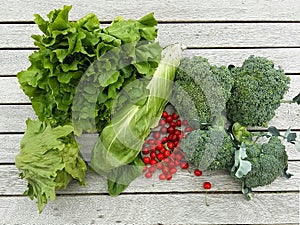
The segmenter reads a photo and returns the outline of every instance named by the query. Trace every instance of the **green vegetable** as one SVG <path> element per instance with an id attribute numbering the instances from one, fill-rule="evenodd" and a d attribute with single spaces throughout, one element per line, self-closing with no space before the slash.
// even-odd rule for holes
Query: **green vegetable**
<path id="1" fill-rule="evenodd" d="M 246 157 L 247 159 L 246 146 L 244 142 L 243 142 L 240 148 L 241 149 L 236 150 L 235 153 L 235 163 L 232 168 L 232 172 L 236 170 L 235 175 L 237 178 L 241 178 L 242 176 L 246 175 L 251 171 L 252 165 L 248 160 L 245 160 Z"/>
<path id="2" fill-rule="evenodd" d="M 247 155 L 245 159 L 251 163 L 251 171 L 246 174 L 246 175 L 239 177 L 236 176 L 236 168 L 231 172 L 231 176 L 243 183 L 245 187 L 250 188 L 254 188 L 260 186 L 264 186 L 272 183 L 277 177 L 281 175 L 288 164 L 288 157 L 286 152 L 285 147 L 281 142 L 279 138 L 275 136 L 272 136 L 267 143 L 260 144 L 255 142 L 249 143 L 245 145 Z"/>
<path id="3" fill-rule="evenodd" d="M 144 140 L 150 134 L 150 129 L 154 127 L 158 124 L 161 114 L 169 100 L 171 93 L 176 70 L 179 65 L 182 50 L 179 44 L 175 44 L 165 49 L 165 55 L 147 86 L 149 93 L 142 98 L 146 99 L 142 105 L 140 102 L 128 104 L 117 112 L 107 126 L 103 130 L 93 149 L 92 155 L 91 166 L 95 171 L 108 177 L 108 188 L 110 195 L 116 195 L 126 188 L 129 183 L 136 177 L 135 171 L 132 176 L 129 176 L 127 170 L 120 169 L 120 167 L 131 164 L 140 157 L 140 153 Z M 125 182 L 119 183 L 123 176 L 127 176 Z M 139 170 L 140 175 L 142 172 L 142 165 Z"/>
<path id="4" fill-rule="evenodd" d="M 181 61 L 180 66 L 176 73 L 174 92 L 170 102 L 176 109 L 181 116 L 189 121 L 189 124 L 196 128 L 201 127 L 201 124 L 212 124 L 215 118 L 217 118 L 226 107 L 226 103 L 230 96 L 230 92 L 233 82 L 229 69 L 223 66 L 219 67 L 210 65 L 207 59 L 199 56 L 195 56 L 190 58 L 183 58 Z"/>
<path id="5" fill-rule="evenodd" d="M 244 61 L 242 67 L 236 67 L 231 70 L 234 77 L 234 84 L 231 91 L 231 96 L 227 103 L 227 114 L 229 119 L 233 122 L 238 122 L 244 126 L 263 126 L 275 116 L 275 110 L 280 106 L 280 102 L 283 98 L 289 87 L 288 86 L 290 81 L 289 77 L 285 76 L 283 69 L 275 69 L 273 62 L 265 58 L 261 57 L 250 56 L 249 58 Z"/>
<path id="6" fill-rule="evenodd" d="M 55 193 L 56 189 L 64 189 L 72 179 L 76 179 L 81 185 L 85 185 L 84 178 L 86 170 L 86 165 L 79 155 L 79 148 L 75 140 L 73 133 L 73 127 L 69 125 L 59 126 L 53 128 L 46 122 L 36 121 L 28 119 L 26 122 L 27 126 L 25 133 L 21 141 L 21 147 L 20 152 L 16 157 L 15 161 L 17 169 L 21 170 L 20 177 L 25 178 L 28 182 L 28 189 L 24 194 L 29 196 L 32 199 L 36 198 L 39 211 L 41 212 L 48 199 L 55 200 Z"/>
<path id="7" fill-rule="evenodd" d="M 213 128 L 211 127 L 207 130 L 195 130 L 189 133 L 181 140 L 180 145 L 185 154 L 186 159 L 195 165 L 203 170 L 205 169 L 210 170 L 229 170 L 233 166 L 234 162 L 235 147 L 232 139 L 230 135 L 222 128 Z"/>

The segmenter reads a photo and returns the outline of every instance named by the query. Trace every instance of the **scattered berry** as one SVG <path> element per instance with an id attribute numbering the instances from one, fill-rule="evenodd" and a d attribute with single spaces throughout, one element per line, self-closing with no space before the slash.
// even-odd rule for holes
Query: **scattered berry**
<path id="1" fill-rule="evenodd" d="M 152 173 L 151 172 L 147 172 L 145 175 L 145 177 L 149 179 L 150 178 L 152 177 Z"/>
<path id="2" fill-rule="evenodd" d="M 182 170 L 183 169 L 188 169 L 189 165 L 187 162 L 181 162 L 180 166 Z"/>
<path id="3" fill-rule="evenodd" d="M 204 182 L 203 186 L 205 190 L 206 189 L 211 189 L 211 185 L 212 186 L 210 182 Z"/>
<path id="4" fill-rule="evenodd" d="M 201 176 L 202 175 L 202 171 L 198 170 L 200 169 L 195 169 L 194 172 L 195 176 Z"/>

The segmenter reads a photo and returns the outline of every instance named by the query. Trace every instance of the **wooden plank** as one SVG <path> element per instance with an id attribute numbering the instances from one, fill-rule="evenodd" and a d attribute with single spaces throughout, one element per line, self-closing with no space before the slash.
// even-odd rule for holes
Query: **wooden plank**
<path id="1" fill-rule="evenodd" d="M 218 192 L 234 191 L 240 193 L 242 196 L 241 189 L 241 184 L 233 180 L 226 171 L 204 171 L 202 177 L 195 177 L 193 173 L 194 166 L 193 168 L 192 165 L 188 171 L 179 170 L 170 181 L 160 181 L 158 177 L 160 173 L 156 171 L 151 179 L 147 179 L 142 175 L 132 182 L 128 188 L 123 193 L 153 193 L 162 192 L 166 193 L 171 192 L 178 192 L 182 193 L 191 192 L 202 192 L 206 191 L 202 188 L 203 182 L 208 181 L 212 182 L 212 187 L 211 191 Z M 20 195 L 26 190 L 27 181 L 18 178 L 19 172 L 14 165 L 0 165 L 0 195 Z M 280 176 L 271 184 L 266 186 L 253 189 L 254 193 L 265 191 L 270 192 L 279 191 L 283 192 L 288 191 L 299 191 L 300 177 L 300 166 L 299 161 L 289 161 L 289 172 L 294 175 L 289 179 Z M 105 178 L 92 172 L 88 171 L 86 175 L 86 180 L 87 186 L 85 187 L 80 186 L 74 181 L 64 190 L 59 190 L 58 193 L 63 194 L 82 194 L 86 193 L 93 194 L 107 194 L 107 184 Z"/>
<path id="2" fill-rule="evenodd" d="M 36 118 L 36 117 L 32 108 L 31 105 L 0 105 L 0 132 L 24 132 L 25 128 L 25 122 L 28 117 L 32 118 Z M 295 104 L 282 104 L 276 111 L 275 117 L 269 122 L 269 126 L 275 126 L 280 129 L 286 129 L 290 127 L 293 129 L 299 128 L 300 120 L 300 109 L 299 105 Z"/>
<path id="3" fill-rule="evenodd" d="M 23 136 L 23 134 L 3 134 L 1 135 L 0 136 L 0 164 L 3 163 L 7 164 L 10 163 L 14 163 L 15 157 L 19 152 L 20 144 L 20 142 Z M 81 139 L 77 137 L 77 141 L 81 146 L 81 151 L 83 158 L 87 161 L 89 161 L 91 156 L 90 155 L 92 149 L 99 135 L 95 134 L 85 134 L 87 135 L 82 135 Z M 298 152 L 293 144 L 285 143 L 287 154 L 288 154 L 289 160 L 300 160 L 300 152 Z M 298 137 L 300 137 L 300 132 L 296 132 Z"/>
<path id="4" fill-rule="evenodd" d="M 274 61 L 277 66 L 281 66 L 287 73 L 300 73 L 300 66 L 298 62 L 300 61 L 300 48 L 279 48 L 275 49 L 271 48 L 261 49 L 246 49 L 240 48 L 242 49 L 188 49 L 184 51 L 184 56 L 201 55 L 209 60 L 210 64 L 224 65 L 228 65 L 232 64 L 237 65 L 241 65 L 243 61 L 251 55 L 263 56 L 268 58 Z M 28 60 L 28 56 L 34 51 L 30 50 L 0 50 L 0 60 L 1 64 L 0 76 L 14 75 L 20 71 L 26 69 L 31 64 Z"/>
<path id="5" fill-rule="evenodd" d="M 0 97 L 0 104 L 3 103 L 7 104 L 12 103 L 30 103 L 30 102 L 29 98 L 25 95 L 20 87 L 17 77 L 0 77 L 0 89 L 2 94 Z M 289 77 L 291 78 L 289 92 L 286 94 L 285 99 L 291 99 L 297 95 L 299 93 L 300 89 L 300 75 L 290 75 Z"/>
<path id="6" fill-rule="evenodd" d="M 267 47 L 265 46 L 274 47 L 300 47 L 300 23 L 174 23 L 172 24 L 158 24 L 158 41 L 164 46 L 177 42 L 181 42 L 188 47 L 208 47 L 212 48 L 217 47 Z M 30 36 L 34 34 L 42 34 L 42 33 L 35 24 L 0 24 L 0 34 L 3 34 L 0 40 L 0 48 L 30 48 L 34 47 L 34 41 Z M 105 27 L 108 25 L 106 24 L 101 26 L 101 27 Z"/>
<path id="7" fill-rule="evenodd" d="M 24 197 L 2 197 L 0 204 L 2 224 L 20 224 L 24 225 L 31 224 L 47 225 L 52 224 L 266 224 L 299 223 L 299 193 L 281 194 L 261 194 L 255 199 L 251 201 L 244 200 L 240 195 L 230 194 L 165 194 L 149 195 L 145 194 L 131 195 L 121 195 L 117 197 L 113 197 L 100 195 L 84 196 L 59 196 L 54 203 L 49 203 L 45 208 L 42 214 L 38 214 L 35 203 Z M 204 203 L 206 201 L 209 206 Z"/>
<path id="8" fill-rule="evenodd" d="M 78 0 L 71 1 L 67 0 L 62 1 L 58 0 L 54 0 L 50 2 L 42 2 L 37 0 L 29 1 L 23 1 L 7 0 L 1 4 L 0 21 L 31 21 L 34 19 L 33 14 L 39 13 L 45 18 L 51 9 L 60 8 L 65 4 L 74 6 L 70 14 L 70 19 L 77 19 L 84 16 L 92 11 L 98 16 L 101 21 L 112 21 L 116 16 L 121 15 L 127 18 L 131 18 L 136 19 L 141 17 L 150 12 L 154 12 L 158 20 L 163 21 L 226 21 L 230 20 L 245 21 L 261 21 L 265 20 L 278 21 L 300 21 L 299 15 L 300 7 L 299 1 L 295 0 L 277 1 L 261 1 L 251 0 L 240 2 L 232 2 L 224 0 L 198 1 L 186 0 L 188 1 L 174 1 L 176 0 L 164 1 L 154 0 L 150 2 L 141 0 L 138 0 L 133 3 L 129 1 L 118 1 L 118 5 L 113 1 L 109 1 L 85 2 Z"/>

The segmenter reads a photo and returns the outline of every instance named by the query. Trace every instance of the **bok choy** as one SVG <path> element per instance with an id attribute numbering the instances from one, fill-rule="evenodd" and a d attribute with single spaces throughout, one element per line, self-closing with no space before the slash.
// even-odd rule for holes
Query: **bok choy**
<path id="1" fill-rule="evenodd" d="M 159 123 L 160 116 L 169 100 L 171 94 L 176 71 L 180 63 L 182 49 L 180 44 L 174 44 L 164 49 L 164 55 L 158 67 L 153 76 L 146 86 L 147 91 L 143 91 L 138 101 L 132 101 L 121 108 L 114 115 L 110 122 L 103 130 L 94 146 L 92 153 L 91 166 L 94 171 L 107 177 L 108 179 L 108 190 L 110 195 L 118 195 L 137 177 L 142 174 L 143 164 L 140 154 L 144 140 L 150 133 L 150 129 L 155 127 Z M 120 94 L 119 98 L 123 97 Z"/>

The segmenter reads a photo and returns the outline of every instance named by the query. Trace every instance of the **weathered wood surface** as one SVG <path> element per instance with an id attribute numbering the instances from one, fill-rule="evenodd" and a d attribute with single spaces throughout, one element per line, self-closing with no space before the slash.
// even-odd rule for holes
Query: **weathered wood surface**
<path id="1" fill-rule="evenodd" d="M 0 2 L 0 21 L 8 22 L 19 21 L 32 21 L 35 13 L 46 15 L 51 9 L 60 8 L 64 5 L 74 5 L 69 19 L 75 20 L 80 18 L 91 12 L 95 13 L 102 21 L 112 21 L 116 16 L 120 15 L 126 18 L 139 18 L 150 12 L 155 12 L 155 16 L 161 21 L 180 21 L 184 22 L 189 21 L 276 21 L 299 21 L 300 17 L 299 13 L 300 9 L 299 1 L 295 0 L 287 0 L 283 1 L 279 0 L 266 0 L 228 1 L 224 0 L 196 1 L 191 0 L 179 1 L 174 0 L 164 1 L 157 0 L 149 1 L 140 0 L 134 1 L 122 0 L 117 2 L 113 1 L 100 1 L 88 2 L 77 0 L 54 0 L 49 2 L 36 0 L 29 1 L 15 0 L 8 0 Z"/>
<path id="2" fill-rule="evenodd" d="M 179 42 L 190 47 L 215 48 L 244 47 L 300 47 L 300 23 L 212 23 L 169 23 L 167 24 L 158 24 L 158 41 L 164 46 L 168 45 L 175 42 Z M 42 34 L 42 33 L 35 24 L 0 24 L 0 33 L 4 34 L 0 41 L 0 48 L 34 48 L 34 41 L 31 37 L 32 34 Z M 103 28 L 107 26 L 107 24 L 100 26 Z M 288 36 L 283 34 L 288 32 Z"/>
<path id="3" fill-rule="evenodd" d="M 234 182 L 226 172 L 204 172 L 202 177 L 194 177 L 191 171 L 179 171 L 171 181 L 159 181 L 156 176 L 149 180 L 142 176 L 137 179 L 118 197 L 108 197 L 106 179 L 88 171 L 86 178 L 87 186 L 82 188 L 74 180 L 66 190 L 60 191 L 55 202 L 48 203 L 42 215 L 38 215 L 35 202 L 21 195 L 26 188 L 26 182 L 18 178 L 18 171 L 14 164 L 14 159 L 18 152 L 27 117 L 36 118 L 27 98 L 20 89 L 15 74 L 29 66 L 28 57 L 34 50 L 33 41 L 30 36 L 39 32 L 33 21 L 35 12 L 46 18 L 46 13 L 55 8 L 60 8 L 64 5 L 74 5 L 69 15 L 73 21 L 93 11 L 105 27 L 118 15 L 135 19 L 153 11 L 159 22 L 159 41 L 163 46 L 177 41 L 183 43 L 189 48 L 184 52 L 185 56 L 201 55 L 207 58 L 212 64 L 223 65 L 235 64 L 240 65 L 251 54 L 268 57 L 278 66 L 282 67 L 292 80 L 291 88 L 286 98 L 294 97 L 300 89 L 300 2 L 296 0 L 266 0 L 260 1 L 254 0 L 234 2 L 222 0 L 200 1 L 171 1 L 146 1 L 142 0 L 132 1 L 86 1 L 72 0 L 37 1 L 6 0 L 0 2 L 0 156 L 0 225 L 21 224 L 140 224 L 299 224 L 300 158 L 300 153 L 296 151 L 294 145 L 286 144 L 289 160 L 289 172 L 295 175 L 290 180 L 280 177 L 270 185 L 254 189 L 255 197 L 253 201 L 246 201 L 240 192 L 240 184 Z M 276 112 L 276 116 L 269 124 L 284 130 L 291 126 L 300 136 L 300 107 L 294 104 L 281 106 Z M 91 149 L 97 135 L 85 135 L 86 139 L 79 140 L 83 147 Z M 206 195 L 202 183 L 207 180 L 211 181 L 213 185 Z M 205 197 L 209 205 L 205 206 Z M 88 156 L 85 148 L 83 153 Z"/>
<path id="4" fill-rule="evenodd" d="M 200 55 L 208 59 L 211 64 L 222 65 L 228 65 L 232 64 L 237 65 L 241 65 L 244 60 L 250 56 L 248 55 L 254 55 L 266 57 L 273 61 L 275 65 L 279 66 L 284 69 L 286 73 L 300 74 L 300 48 L 276 48 L 246 49 L 240 48 L 242 49 L 188 49 L 184 51 L 184 56 Z M 0 72 L 0 76 L 15 75 L 22 70 L 26 69 L 30 64 L 28 60 L 28 56 L 34 51 L 32 50 L 20 50 L 16 49 L 12 50 L 0 50 L 0 64 L 1 68 Z"/>
<path id="5" fill-rule="evenodd" d="M 1 224 L 19 224 L 26 225 L 37 224 L 41 225 L 56 224 L 97 224 L 101 225 L 108 224 L 217 224 L 285 224 L 289 223 L 297 224 L 299 221 L 299 212 L 294 206 L 299 204 L 299 199 L 296 194 L 286 193 L 271 194 L 273 193 L 260 194 L 257 198 L 252 201 L 246 201 L 241 195 L 235 194 L 196 194 L 192 193 L 186 194 L 166 193 L 164 194 L 124 194 L 114 198 L 104 195 L 70 196 L 58 196 L 55 202 L 47 205 L 44 212 L 40 215 L 36 212 L 36 207 L 34 202 L 28 202 L 28 199 L 23 197 L 9 197 L 1 198 L 0 204 L 1 214 Z M 206 206 L 205 201 L 210 205 Z"/>

